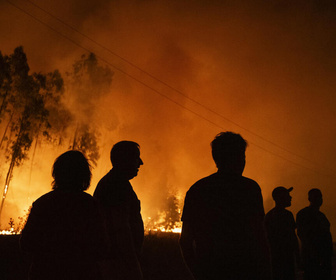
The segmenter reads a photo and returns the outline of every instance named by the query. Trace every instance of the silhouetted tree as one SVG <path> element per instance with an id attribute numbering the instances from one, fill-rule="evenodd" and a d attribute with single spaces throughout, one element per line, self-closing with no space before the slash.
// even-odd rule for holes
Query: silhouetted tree
<path id="1" fill-rule="evenodd" d="M 10 91 L 11 78 L 10 73 L 10 69 L 8 61 L 8 56 L 3 56 L 1 52 L 0 53 L 0 96 L 1 100 L 0 111 L 0 122 L 1 122 L 8 103 L 8 94 Z"/>
<path id="2" fill-rule="evenodd" d="M 167 197 L 164 211 L 165 215 L 165 220 L 166 228 L 167 230 L 171 230 L 175 228 L 180 221 L 181 217 L 180 208 L 179 206 L 180 202 L 176 194 L 172 194 Z"/>
<path id="3" fill-rule="evenodd" d="M 21 47 L 17 47 L 12 55 L 8 56 L 0 56 L 0 96 L 2 100 L 0 115 L 0 119 L 7 121 L 0 144 L 0 148 L 4 141 L 6 141 L 5 154 L 8 161 L 9 165 L 5 181 L 5 189 L 8 190 L 12 177 L 13 171 L 15 166 L 20 166 L 22 162 L 26 159 L 33 141 L 38 139 L 39 135 L 43 136 L 49 141 L 56 135 L 55 131 L 61 133 L 63 129 L 57 129 L 56 123 L 61 122 L 64 128 L 66 122 L 62 120 L 61 116 L 66 115 L 65 120 L 70 115 L 61 103 L 61 97 L 64 91 L 63 84 L 63 80 L 60 74 L 57 70 L 47 74 L 35 73 L 29 76 L 29 68 L 26 55 Z M 0 216 L 2 210 L 5 197 L 4 196 L 0 207 Z M 53 118 L 49 117 L 52 110 Z M 53 130 L 53 133 L 49 133 Z"/>
<path id="4" fill-rule="evenodd" d="M 181 224 L 180 219 L 181 221 L 180 201 L 176 193 L 172 193 L 167 196 L 165 200 L 162 204 L 160 209 L 158 210 L 157 214 L 148 221 L 146 226 L 150 229 L 159 229 L 163 228 L 167 231 L 170 231 L 176 228 L 181 226 Z"/>

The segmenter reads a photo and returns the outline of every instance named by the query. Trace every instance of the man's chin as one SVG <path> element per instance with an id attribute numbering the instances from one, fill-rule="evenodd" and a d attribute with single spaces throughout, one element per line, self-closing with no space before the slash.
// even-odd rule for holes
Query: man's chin
<path id="1" fill-rule="evenodd" d="M 130 180 L 137 176 L 138 174 L 138 169 L 137 171 L 131 174 L 130 173 L 129 180 Z"/>

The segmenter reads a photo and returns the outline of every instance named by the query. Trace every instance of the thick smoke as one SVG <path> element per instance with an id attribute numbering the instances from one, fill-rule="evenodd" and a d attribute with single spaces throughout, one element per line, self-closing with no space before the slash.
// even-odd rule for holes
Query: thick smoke
<path id="1" fill-rule="evenodd" d="M 102 65 L 106 63 L 114 72 L 110 92 L 93 104 L 95 121 L 101 130 L 100 147 L 101 158 L 94 172 L 94 179 L 89 192 L 93 192 L 96 183 L 110 168 L 109 151 L 113 143 L 125 139 L 137 141 L 140 145 L 144 165 L 132 183 L 142 202 L 143 216 L 152 216 L 170 192 L 177 190 L 182 198 L 193 182 L 216 170 L 210 154 L 210 142 L 218 132 L 228 130 L 239 132 L 249 142 L 245 175 L 256 180 L 261 186 L 267 211 L 274 205 L 270 195 L 273 188 L 280 185 L 294 187 L 291 211 L 296 212 L 308 204 L 307 193 L 310 188 L 317 187 L 321 189 L 325 199 L 322 208 L 335 228 L 336 219 L 334 186 L 336 182 L 333 156 L 336 152 L 335 139 L 336 131 L 335 106 L 336 36 L 334 16 L 336 9 L 333 1 L 226 1 L 48 1 L 36 0 L 32 2 L 48 11 L 106 48 L 99 46 L 27 2 L 15 1 L 17 5 L 83 47 L 76 45 L 5 1 L 0 2 L 0 51 L 9 55 L 17 45 L 24 45 L 32 71 L 48 71 L 58 68 L 63 74 L 85 50 L 93 51 Z M 34 164 L 29 186 L 30 173 L 25 168 L 16 171 L 11 191 L 8 195 L 7 216 L 23 211 L 16 205 L 27 205 L 50 188 L 50 168 L 54 159 L 64 148 L 51 151 L 41 147 L 40 154 L 44 164 Z M 128 63 L 132 63 L 156 77 L 156 80 Z M 126 59 L 113 55 L 110 51 Z"/>

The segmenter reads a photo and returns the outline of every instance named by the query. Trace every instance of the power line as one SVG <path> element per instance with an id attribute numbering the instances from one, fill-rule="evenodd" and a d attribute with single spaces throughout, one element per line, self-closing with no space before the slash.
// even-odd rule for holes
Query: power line
<path id="1" fill-rule="evenodd" d="M 220 114 L 197 101 L 187 96 L 187 95 L 164 82 L 127 60 L 116 54 L 104 46 L 98 43 L 83 33 L 72 27 L 66 23 L 50 13 L 46 11 L 30 1 L 26 0 L 27 2 L 31 3 L 38 8 L 57 20 L 83 36 L 109 52 L 114 55 L 121 59 L 145 74 L 176 92 L 198 105 L 212 113 L 220 117 L 242 129 L 253 135 L 258 137 L 263 140 L 293 155 L 311 163 L 316 164 L 280 146 L 273 142 L 268 140 L 261 136 L 245 128 L 233 121 Z M 111 63 L 104 58 L 100 56 L 96 55 L 96 57 L 108 65 L 147 88 L 185 110 L 193 114 L 211 124 L 221 129 L 226 129 L 213 121 L 179 103 L 178 102 L 137 78 Z M 94 52 L 93 51 L 77 42 L 59 31 L 22 8 L 16 5 L 10 1 L 5 0 L 10 4 L 22 12 L 33 18 L 33 19 L 52 30 L 60 36 L 71 42 L 75 45 L 84 50 L 90 53 Z M 261 146 L 249 141 L 253 145 L 262 150 L 268 153 L 278 157 L 300 167 L 313 171 L 320 173 L 315 169 L 310 168 L 292 161 L 287 158 L 275 153 L 268 150 Z"/>
<path id="2" fill-rule="evenodd" d="M 295 153 L 276 143 L 242 126 L 236 122 L 228 118 L 196 100 L 190 97 L 186 94 L 165 82 L 158 78 L 153 75 L 147 71 L 128 60 L 114 52 L 110 49 L 88 36 L 84 33 L 75 28 L 66 22 L 55 15 L 44 9 L 30 0 L 25 0 L 29 3 L 45 13 L 56 20 L 69 28 L 100 47 L 104 50 L 115 56 L 156 81 L 186 98 L 204 109 L 221 118 L 233 124 L 237 127 L 244 130 L 252 135 L 253 135 L 268 143 L 293 155 L 311 163 L 316 164 L 308 159 L 300 155 Z"/>

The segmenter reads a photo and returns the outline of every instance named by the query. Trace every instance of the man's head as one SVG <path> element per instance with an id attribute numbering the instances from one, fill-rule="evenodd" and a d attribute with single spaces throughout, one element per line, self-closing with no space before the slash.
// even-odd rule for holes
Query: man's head
<path id="1" fill-rule="evenodd" d="M 308 193 L 308 200 L 310 201 L 310 205 L 314 207 L 320 208 L 323 202 L 322 194 L 320 190 L 316 188 L 312 188 Z"/>
<path id="2" fill-rule="evenodd" d="M 272 192 L 272 196 L 276 204 L 276 206 L 285 208 L 291 206 L 291 202 L 292 196 L 291 198 L 290 193 L 293 189 L 293 187 L 287 188 L 280 186 L 278 187 L 276 187 Z"/>
<path id="3" fill-rule="evenodd" d="M 137 176 L 139 168 L 143 163 L 140 157 L 140 146 L 136 142 L 128 141 L 122 141 L 117 143 L 112 147 L 110 155 L 111 162 L 113 167 L 123 173 L 129 180 Z"/>
<path id="4" fill-rule="evenodd" d="M 212 155 L 218 169 L 224 171 L 233 173 L 242 174 L 245 166 L 245 151 L 247 146 L 247 142 L 238 134 L 231 132 L 220 132 L 211 143 L 212 151 Z"/>

